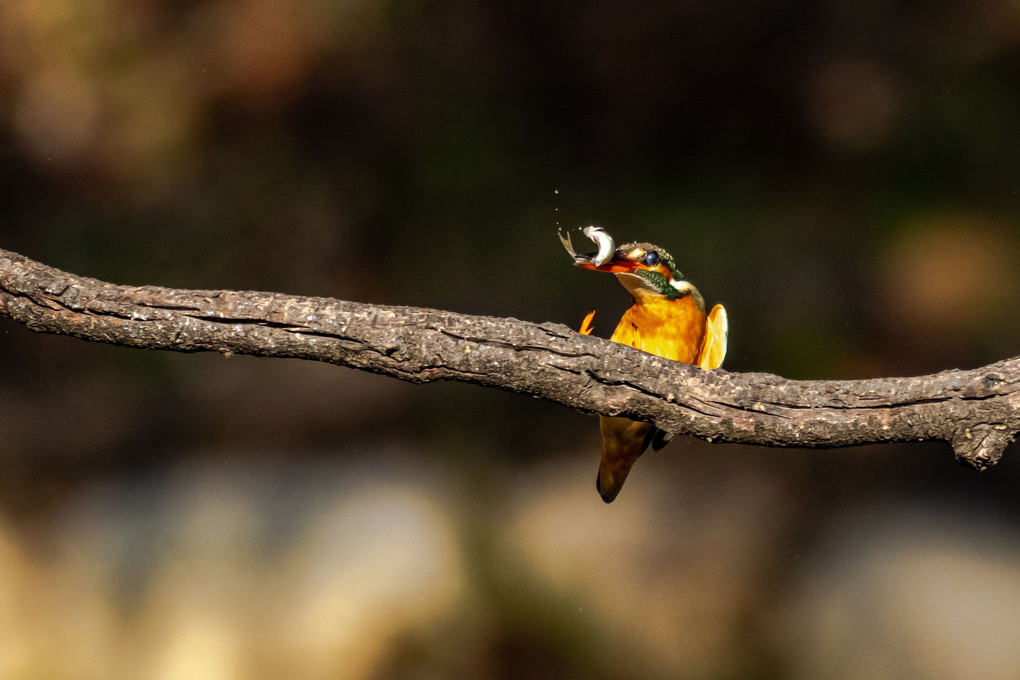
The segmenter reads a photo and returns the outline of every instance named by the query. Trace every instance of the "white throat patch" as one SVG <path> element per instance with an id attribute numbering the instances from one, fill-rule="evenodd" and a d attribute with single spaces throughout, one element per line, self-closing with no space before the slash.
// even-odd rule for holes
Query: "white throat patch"
<path id="1" fill-rule="evenodd" d="M 696 289 L 689 281 L 683 280 L 677 280 L 674 278 L 669 281 L 670 285 L 682 294 L 691 293 Z"/>

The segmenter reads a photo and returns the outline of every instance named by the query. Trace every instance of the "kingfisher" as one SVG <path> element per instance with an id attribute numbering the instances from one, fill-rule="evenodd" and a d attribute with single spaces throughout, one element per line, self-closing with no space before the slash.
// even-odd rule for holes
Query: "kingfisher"
<path id="1" fill-rule="evenodd" d="M 579 268 L 613 273 L 632 297 L 632 301 L 609 339 L 658 356 L 707 369 L 717 368 L 722 364 L 727 348 L 728 323 L 725 308 L 717 303 L 707 314 L 704 298 L 697 288 L 683 277 L 671 255 L 662 248 L 646 242 L 633 242 L 617 247 L 611 236 L 600 227 L 588 226 L 582 232 L 599 247 L 596 253 L 580 254 L 575 251 L 568 235 L 559 234 L 560 240 Z M 610 503 L 617 497 L 628 474 L 639 456 L 651 445 L 653 450 L 660 450 L 673 437 L 650 424 L 619 417 L 600 416 L 602 447 L 596 487 L 604 502 Z M 593 309 L 584 319 L 580 332 L 588 336 L 592 330 Z"/>

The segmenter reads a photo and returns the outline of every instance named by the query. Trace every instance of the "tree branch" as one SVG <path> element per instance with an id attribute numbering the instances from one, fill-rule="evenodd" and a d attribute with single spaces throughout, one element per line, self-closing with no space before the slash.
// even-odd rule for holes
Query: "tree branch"
<path id="1" fill-rule="evenodd" d="M 785 447 L 829 448 L 883 442 L 943 440 L 951 444 L 959 461 L 979 470 L 995 464 L 1020 428 L 1020 357 L 973 370 L 954 370 L 921 377 L 828 381 L 795 381 L 768 374 L 703 370 L 575 332 L 559 324 L 466 315 L 430 309 L 363 304 L 332 299 L 257 292 L 183 290 L 149 286 L 121 286 L 63 272 L 0 249 L 0 317 L 8 317 L 38 332 L 65 334 L 87 340 L 139 348 L 307 359 L 347 366 L 418 383 L 445 380 L 462 381 L 540 397 L 587 413 L 622 416 L 650 422 L 667 431 L 713 441 Z"/>

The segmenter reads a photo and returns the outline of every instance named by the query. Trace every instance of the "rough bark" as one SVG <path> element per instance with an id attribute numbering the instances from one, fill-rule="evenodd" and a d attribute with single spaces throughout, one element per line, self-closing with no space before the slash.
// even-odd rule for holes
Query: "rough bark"
<path id="1" fill-rule="evenodd" d="M 959 461 L 980 470 L 995 464 L 1020 428 L 1020 357 L 973 370 L 953 370 L 920 377 L 830 381 L 795 381 L 768 374 L 702 370 L 579 333 L 559 324 L 466 315 L 432 309 L 376 305 L 266 292 L 182 290 L 149 286 L 122 286 L 70 274 L 0 249 L 0 314 L 37 331 L 132 347 L 187 352 L 208 351 L 324 361 L 420 383 L 453 379 L 540 397 L 588 413 L 625 416 L 654 423 L 666 431 L 714 441 L 785 447 L 833 448 L 871 443 L 940 440 L 950 443 Z"/>

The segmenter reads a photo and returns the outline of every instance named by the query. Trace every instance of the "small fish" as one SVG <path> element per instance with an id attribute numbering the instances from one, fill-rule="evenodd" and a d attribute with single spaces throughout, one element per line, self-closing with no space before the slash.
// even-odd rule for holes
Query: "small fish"
<path id="1" fill-rule="evenodd" d="M 603 265 L 611 259 L 616 249 L 614 240 L 603 228 L 596 226 L 588 226 L 582 229 L 583 235 L 593 241 L 599 249 L 594 253 L 580 254 L 574 248 L 569 233 L 565 235 L 561 230 L 558 234 L 560 241 L 569 254 L 574 258 L 576 263 L 591 263 L 598 267 Z"/>

